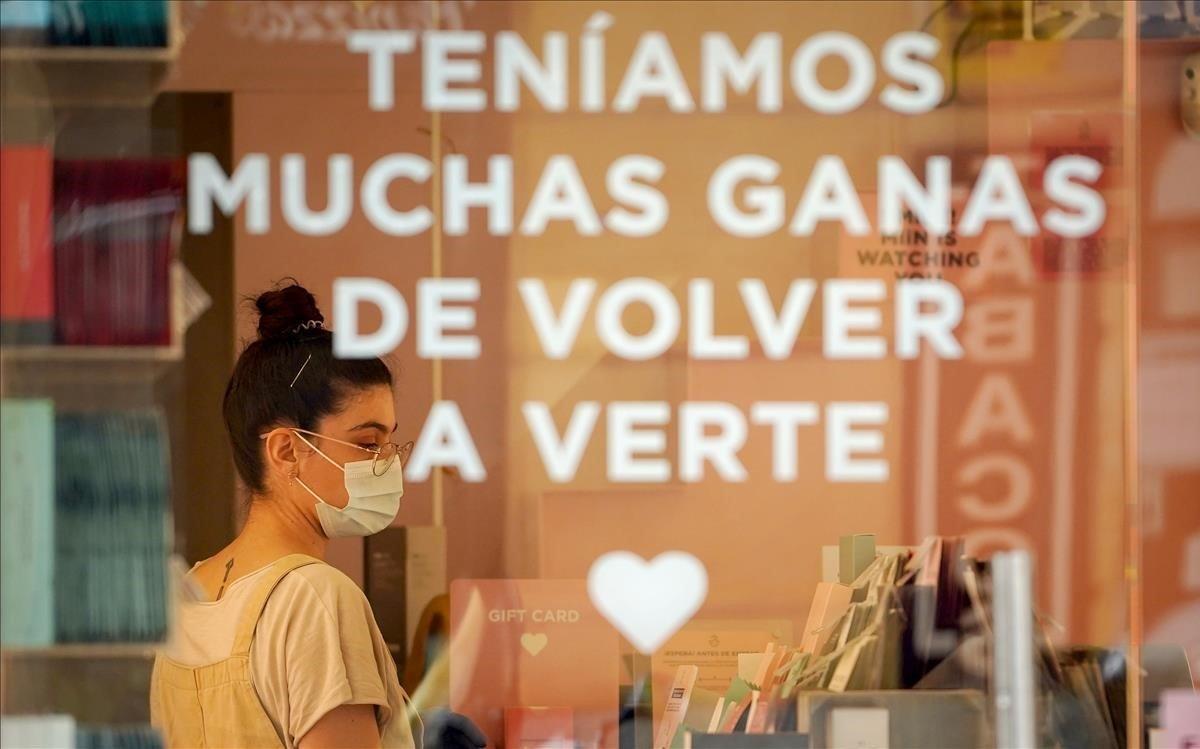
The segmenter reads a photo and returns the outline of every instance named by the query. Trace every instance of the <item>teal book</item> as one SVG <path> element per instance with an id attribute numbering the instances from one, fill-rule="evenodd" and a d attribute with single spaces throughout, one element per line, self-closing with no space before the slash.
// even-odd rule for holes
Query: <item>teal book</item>
<path id="1" fill-rule="evenodd" d="M 50 20 L 48 41 L 51 45 L 121 47 L 163 47 L 167 45 L 168 9 L 167 0 L 53 0 L 49 7 Z"/>
<path id="2" fill-rule="evenodd" d="M 56 415 L 56 556 L 55 560 L 56 642 L 158 642 L 165 638 L 167 623 L 166 569 L 169 550 L 169 466 L 166 421 L 155 409 L 118 412 L 61 412 Z"/>
<path id="3" fill-rule="evenodd" d="M 51 400 L 33 399 L 3 399 L 0 404 L 0 532 L 2 536 L 0 576 L 0 639 L 5 647 L 45 646 L 53 643 L 55 628 L 54 614 L 55 504 L 54 409 Z"/>

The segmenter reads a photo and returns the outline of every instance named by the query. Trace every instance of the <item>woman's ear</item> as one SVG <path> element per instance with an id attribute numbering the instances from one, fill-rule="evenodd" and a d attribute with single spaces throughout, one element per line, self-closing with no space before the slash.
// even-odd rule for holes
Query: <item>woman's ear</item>
<path id="1" fill-rule="evenodd" d="M 269 433 L 265 441 L 265 458 L 267 467 L 271 473 L 290 479 L 298 473 L 298 461 L 302 454 L 303 445 L 291 430 L 278 429 Z"/>

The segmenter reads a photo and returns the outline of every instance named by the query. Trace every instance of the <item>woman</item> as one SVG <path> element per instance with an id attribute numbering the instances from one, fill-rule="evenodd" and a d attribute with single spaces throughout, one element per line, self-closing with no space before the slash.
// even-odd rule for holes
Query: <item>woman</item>
<path id="1" fill-rule="evenodd" d="M 224 395 L 224 416 L 238 473 L 251 494 L 248 516 L 241 534 L 218 554 L 195 565 L 188 574 L 171 644 L 156 660 L 151 693 L 152 720 L 171 747 L 414 747 L 420 736 L 419 720 L 415 737 L 393 661 L 363 592 L 344 574 L 321 561 L 330 537 L 370 535 L 388 526 L 396 516 L 403 491 L 403 465 L 409 446 L 392 442 L 396 426 L 390 371 L 380 359 L 336 359 L 313 295 L 295 283 L 258 296 L 258 338 L 242 351 Z"/>

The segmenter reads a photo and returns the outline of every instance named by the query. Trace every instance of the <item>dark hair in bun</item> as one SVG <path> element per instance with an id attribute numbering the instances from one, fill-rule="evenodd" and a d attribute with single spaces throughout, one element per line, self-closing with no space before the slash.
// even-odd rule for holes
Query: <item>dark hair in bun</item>
<path id="1" fill-rule="evenodd" d="M 392 375 L 381 359 L 340 359 L 333 356 L 332 333 L 323 327 L 324 319 L 313 294 L 289 277 L 251 300 L 258 314 L 258 338 L 247 345 L 238 358 L 225 392 L 223 413 L 238 473 L 253 494 L 266 491 L 265 470 L 261 434 L 281 425 L 313 430 L 322 418 L 339 410 L 346 397 L 359 390 L 378 385 L 392 386 Z"/>
<path id="2" fill-rule="evenodd" d="M 310 323 L 324 324 L 324 317 L 317 306 L 315 297 L 307 290 L 289 277 L 289 284 L 262 293 L 253 301 L 260 317 L 257 328 L 260 339 L 269 339 L 295 334 L 301 331 L 313 328 Z"/>

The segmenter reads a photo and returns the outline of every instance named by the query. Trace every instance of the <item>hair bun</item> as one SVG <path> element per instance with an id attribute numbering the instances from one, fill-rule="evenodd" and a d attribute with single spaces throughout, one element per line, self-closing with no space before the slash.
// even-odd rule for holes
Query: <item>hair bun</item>
<path id="1" fill-rule="evenodd" d="M 313 327 L 312 322 L 323 323 L 325 318 L 320 311 L 312 294 L 293 279 L 286 279 L 290 283 L 262 293 L 254 301 L 259 314 L 257 329 L 260 339 L 267 339 L 283 337 L 298 332 L 296 328 L 308 324 L 309 328 Z"/>

